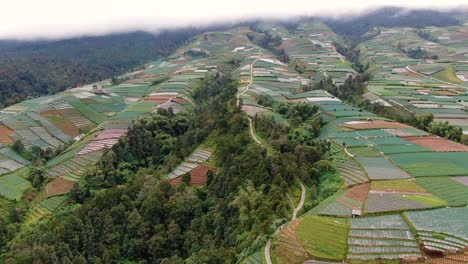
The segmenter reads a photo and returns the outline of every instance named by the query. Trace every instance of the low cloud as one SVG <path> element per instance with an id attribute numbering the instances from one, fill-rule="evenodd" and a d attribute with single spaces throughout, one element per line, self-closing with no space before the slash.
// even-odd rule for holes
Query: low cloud
<path id="1" fill-rule="evenodd" d="M 165 0 L 87 0 L 75 1 L 53 0 L 18 0 L 2 3 L 2 14 L 0 18 L 0 39 L 33 39 L 42 38 L 49 39 L 88 35 L 99 35 L 116 32 L 123 32 L 137 30 L 156 32 L 161 29 L 185 26 L 203 26 L 211 23 L 224 22 L 231 22 L 255 18 L 294 18 L 307 15 L 334 16 L 354 15 L 369 9 L 373 9 L 384 6 L 400 6 L 410 8 L 434 8 L 441 9 L 458 8 L 467 5 L 466 0 L 437 1 L 427 0 L 375 0 L 371 1 L 357 0 L 350 1 L 336 0 L 321 1 L 311 0 L 238 0 L 234 1 L 222 0 L 181 0 L 177 1 Z"/>

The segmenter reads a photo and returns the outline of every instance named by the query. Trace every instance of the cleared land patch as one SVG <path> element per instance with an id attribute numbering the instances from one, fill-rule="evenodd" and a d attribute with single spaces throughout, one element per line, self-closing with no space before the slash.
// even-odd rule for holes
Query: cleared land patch
<path id="1" fill-rule="evenodd" d="M 57 178 L 53 180 L 46 185 L 46 192 L 48 197 L 66 193 L 70 192 L 73 188 L 76 182 L 68 180 L 62 177 L 57 177 Z"/>

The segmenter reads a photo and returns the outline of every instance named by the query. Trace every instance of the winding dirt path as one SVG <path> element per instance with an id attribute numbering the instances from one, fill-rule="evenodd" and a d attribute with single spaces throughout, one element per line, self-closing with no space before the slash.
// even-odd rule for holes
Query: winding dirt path
<path id="1" fill-rule="evenodd" d="M 297 216 L 297 214 L 302 208 L 304 204 L 305 200 L 306 190 L 304 185 L 300 181 L 301 191 L 301 197 L 300 201 L 295 209 L 294 209 L 291 220 L 292 221 L 296 220 Z M 264 251 L 264 253 L 267 264 L 272 264 L 271 257 L 271 237 L 267 242 Z M 277 235 L 281 230 L 285 224 L 283 224 L 275 231 L 274 235 Z"/>
<path id="2" fill-rule="evenodd" d="M 305 187 L 302 183 L 300 183 L 301 191 L 301 196 L 300 201 L 298 205 L 294 210 L 293 215 L 291 221 L 295 220 L 297 217 L 297 213 L 302 209 L 303 205 L 304 205 L 306 192 Z"/>
<path id="3" fill-rule="evenodd" d="M 254 77 L 253 74 L 253 67 L 255 63 L 256 63 L 258 59 L 255 59 L 250 65 L 250 80 L 246 87 L 242 92 L 237 94 L 237 105 L 239 108 L 240 102 L 240 96 L 247 92 L 252 84 L 253 82 Z M 263 145 L 261 141 L 259 140 L 255 134 L 253 127 L 253 122 L 250 116 L 248 116 L 249 124 L 249 130 L 250 134 L 254 141 L 258 144 Z"/>

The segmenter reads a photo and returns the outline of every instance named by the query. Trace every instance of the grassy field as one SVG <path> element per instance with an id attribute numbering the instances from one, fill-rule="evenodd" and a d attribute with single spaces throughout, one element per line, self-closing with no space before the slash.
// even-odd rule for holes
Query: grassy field
<path id="1" fill-rule="evenodd" d="M 402 179 L 398 180 L 392 180 L 376 181 L 372 181 L 371 184 L 371 190 L 382 191 L 399 191 L 416 192 L 426 193 L 429 192 L 417 184 L 416 183 L 415 181 L 406 179 Z"/>
<path id="2" fill-rule="evenodd" d="M 459 79 L 456 75 L 455 69 L 453 67 L 449 67 L 445 69 L 434 74 L 433 77 L 440 80 L 448 82 L 457 84 L 458 83 L 463 83 L 463 81 Z"/>
<path id="3" fill-rule="evenodd" d="M 313 258 L 327 260 L 343 260 L 346 258 L 347 248 L 347 238 L 349 227 L 349 221 L 345 219 L 325 217 L 315 216 L 306 216 L 298 227 L 297 234 L 299 240 L 307 252 Z"/>
<path id="4" fill-rule="evenodd" d="M 436 196 L 432 195 L 402 195 L 404 198 L 410 200 L 418 202 L 429 205 L 435 207 L 447 206 L 448 204 L 446 201 Z"/>
<path id="5" fill-rule="evenodd" d="M 348 151 L 353 155 L 361 157 L 380 157 L 381 155 L 378 151 L 370 147 L 354 147 L 352 148 L 348 148 Z"/>

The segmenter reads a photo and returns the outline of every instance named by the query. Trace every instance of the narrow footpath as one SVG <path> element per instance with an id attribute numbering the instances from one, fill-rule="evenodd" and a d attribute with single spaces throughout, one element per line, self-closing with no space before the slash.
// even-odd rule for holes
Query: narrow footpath
<path id="1" fill-rule="evenodd" d="M 237 94 L 237 105 L 239 108 L 240 102 L 240 96 L 241 96 L 248 91 L 253 82 L 253 77 L 254 79 L 253 72 L 253 68 L 258 59 L 255 59 L 250 65 L 250 80 L 246 87 L 242 92 Z M 250 134 L 254 141 L 258 144 L 263 145 L 261 141 L 259 140 L 255 134 L 253 127 L 253 122 L 250 116 L 246 115 L 248 116 L 249 124 L 249 128 Z"/>
<path id="2" fill-rule="evenodd" d="M 301 197 L 300 201 L 297 206 L 294 210 L 292 216 L 291 221 L 293 221 L 297 218 L 297 214 L 302 208 L 304 204 L 305 200 L 306 191 L 305 186 L 301 183 L 300 182 L 301 190 Z M 271 257 L 270 248 L 271 250 L 271 237 L 267 242 L 265 248 L 264 253 L 267 264 L 272 264 Z M 283 223 L 275 232 L 274 235 L 278 234 L 284 225 Z"/>

